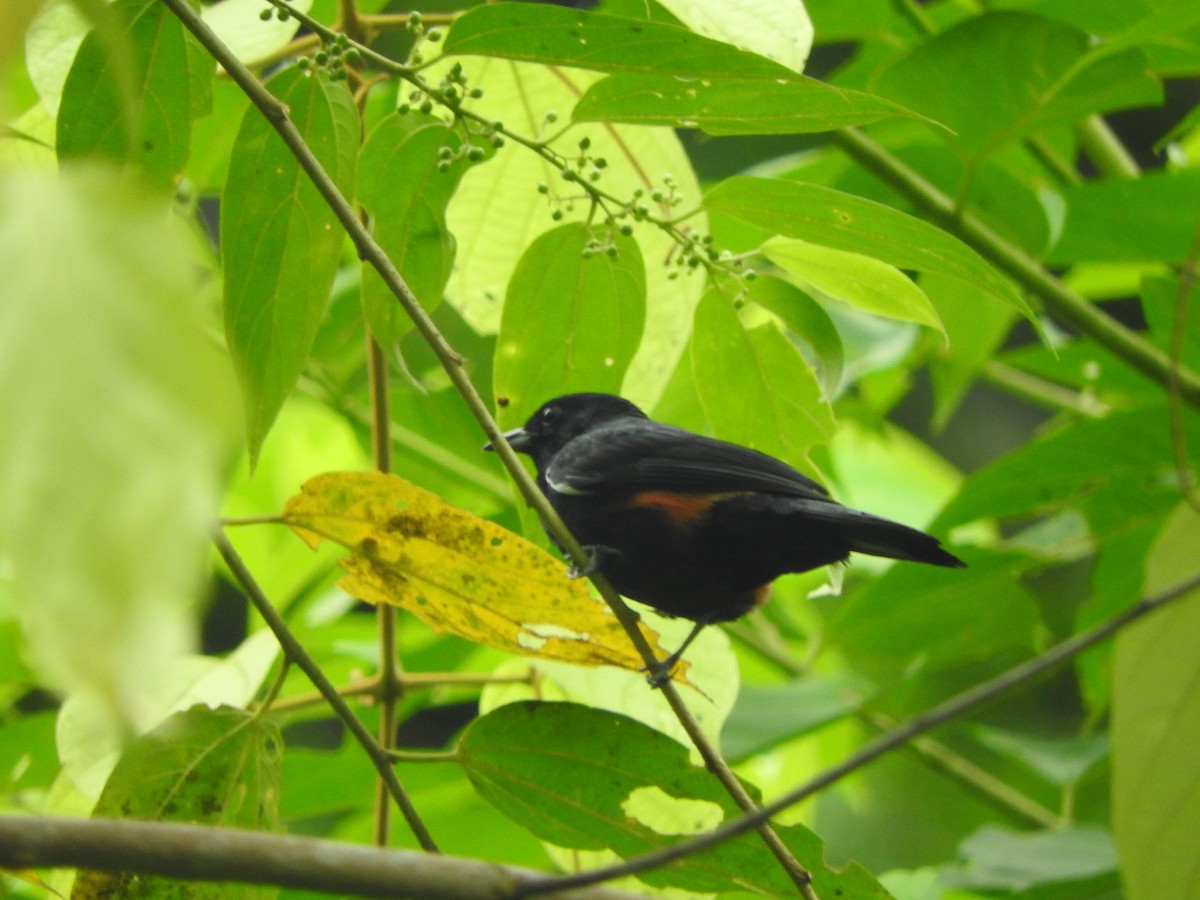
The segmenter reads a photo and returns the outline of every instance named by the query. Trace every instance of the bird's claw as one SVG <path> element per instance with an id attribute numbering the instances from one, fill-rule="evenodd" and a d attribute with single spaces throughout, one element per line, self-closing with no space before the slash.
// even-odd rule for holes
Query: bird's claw
<path id="1" fill-rule="evenodd" d="M 615 549 L 601 545 L 588 545 L 583 548 L 588 552 L 589 560 L 586 565 L 581 566 L 574 560 L 570 558 L 566 577 L 573 580 L 592 575 L 598 572 L 604 560 L 610 558 L 618 553 Z"/>

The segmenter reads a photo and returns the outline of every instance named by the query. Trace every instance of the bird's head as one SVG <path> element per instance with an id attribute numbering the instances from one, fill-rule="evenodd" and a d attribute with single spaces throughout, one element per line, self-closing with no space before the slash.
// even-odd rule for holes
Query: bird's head
<path id="1" fill-rule="evenodd" d="M 645 414 L 634 404 L 617 396 L 599 393 L 579 393 L 561 396 L 546 402 L 532 415 L 522 427 L 506 432 L 504 436 L 515 451 L 530 455 L 539 471 L 563 447 L 574 438 L 607 422 L 624 418 L 646 418 Z M 492 450 L 492 446 L 489 442 L 483 449 Z"/>

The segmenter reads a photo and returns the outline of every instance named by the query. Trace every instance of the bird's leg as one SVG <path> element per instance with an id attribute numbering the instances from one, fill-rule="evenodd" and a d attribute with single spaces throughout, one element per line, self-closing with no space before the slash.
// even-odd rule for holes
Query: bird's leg
<path id="1" fill-rule="evenodd" d="M 619 551 L 615 548 L 603 545 L 587 545 L 583 548 L 588 552 L 590 558 L 588 563 L 584 566 L 579 566 L 575 560 L 568 558 L 569 564 L 567 577 L 572 580 L 584 577 L 601 571 L 605 561 L 613 558 L 619 555 Z"/>
<path id="2" fill-rule="evenodd" d="M 643 667 L 643 670 L 648 672 L 647 681 L 653 688 L 660 688 L 670 679 L 672 671 L 681 658 L 683 653 L 699 634 L 704 627 L 709 624 L 709 620 L 698 620 L 680 646 L 668 656 L 651 666 Z"/>

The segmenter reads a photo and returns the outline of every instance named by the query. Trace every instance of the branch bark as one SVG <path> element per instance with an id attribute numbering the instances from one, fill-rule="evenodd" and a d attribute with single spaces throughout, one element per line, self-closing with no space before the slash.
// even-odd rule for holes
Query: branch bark
<path id="1" fill-rule="evenodd" d="M 183 880 L 263 884 L 335 894 L 385 898 L 405 897 L 426 900 L 479 900 L 520 896 L 525 885 L 544 878 L 541 873 L 474 860 L 309 838 L 186 824 L 118 820 L 15 816 L 0 816 L 0 868 L 68 867 L 161 876 Z M 547 896 L 565 900 L 634 900 L 636 895 L 605 887 L 561 891 Z"/>

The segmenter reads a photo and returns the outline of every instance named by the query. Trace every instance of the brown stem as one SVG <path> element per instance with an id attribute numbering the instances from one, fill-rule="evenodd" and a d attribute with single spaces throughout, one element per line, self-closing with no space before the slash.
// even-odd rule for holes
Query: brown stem
<path id="1" fill-rule="evenodd" d="M 350 732 L 364 749 L 401 811 L 422 848 L 430 852 L 440 852 L 399 781 L 387 755 L 363 724 L 352 712 L 344 699 L 288 627 L 283 619 L 257 583 L 242 559 L 223 532 L 217 530 L 213 539 L 220 554 L 254 606 L 275 635 L 287 658 L 303 670 Z M 169 4 L 176 0 L 163 0 Z"/>

